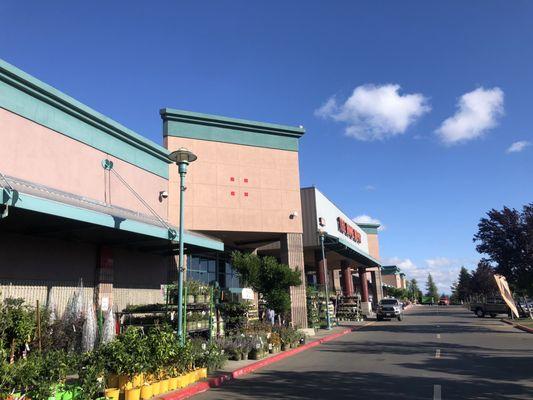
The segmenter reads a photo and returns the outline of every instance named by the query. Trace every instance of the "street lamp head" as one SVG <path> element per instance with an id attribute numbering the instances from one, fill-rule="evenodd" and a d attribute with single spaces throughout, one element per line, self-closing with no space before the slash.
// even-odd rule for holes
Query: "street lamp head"
<path id="1" fill-rule="evenodd" d="M 169 155 L 169 159 L 175 163 L 179 165 L 184 163 L 188 164 L 196 160 L 197 156 L 193 153 L 185 148 L 179 148 L 179 149 L 173 152 Z"/>

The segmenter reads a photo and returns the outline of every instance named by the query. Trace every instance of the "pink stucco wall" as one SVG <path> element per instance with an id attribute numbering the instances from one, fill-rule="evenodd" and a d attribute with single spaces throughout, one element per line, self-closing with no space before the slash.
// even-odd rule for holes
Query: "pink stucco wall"
<path id="1" fill-rule="evenodd" d="M 368 245 L 369 253 L 371 256 L 378 260 L 380 259 L 378 234 L 367 234 Z"/>
<path id="2" fill-rule="evenodd" d="M 115 169 L 148 203 L 163 218 L 167 218 L 167 203 L 159 201 L 159 191 L 168 190 L 168 181 L 165 179 L 68 137 L 10 112 L 0 107 L 0 171 L 5 174 L 92 199 L 145 214 L 150 213 L 113 174 L 106 178 L 106 172 L 100 164 L 105 157 L 113 161 Z"/>
<path id="3" fill-rule="evenodd" d="M 273 232 L 302 233 L 302 228 L 298 152 L 194 139 L 174 137 L 167 137 L 164 144 L 172 151 L 180 147 L 186 147 L 198 156 L 198 160 L 191 164 L 187 176 L 187 185 L 185 211 L 185 225 L 187 229 L 207 231 L 258 232 Z M 177 224 L 179 217 L 179 176 L 176 165 L 170 167 L 169 182 L 170 180 L 169 220 Z M 289 218 L 294 211 L 299 215 L 295 218 Z"/>

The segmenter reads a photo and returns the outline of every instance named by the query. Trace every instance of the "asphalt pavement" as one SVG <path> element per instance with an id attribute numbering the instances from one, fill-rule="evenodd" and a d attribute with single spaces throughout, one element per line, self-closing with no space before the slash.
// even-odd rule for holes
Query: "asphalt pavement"
<path id="1" fill-rule="evenodd" d="M 194 397 L 195 400 L 220 399 L 364 399 L 533 399 L 533 335 L 516 329 L 495 319 L 478 319 L 473 314 L 460 307 L 417 306 L 406 312 L 404 320 L 374 322 L 357 331 L 264 368 L 256 372 Z"/>

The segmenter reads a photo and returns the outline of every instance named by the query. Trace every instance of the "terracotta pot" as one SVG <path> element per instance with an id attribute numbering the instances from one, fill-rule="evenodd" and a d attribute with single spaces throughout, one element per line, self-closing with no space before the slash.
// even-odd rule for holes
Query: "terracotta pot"
<path id="1" fill-rule="evenodd" d="M 140 398 L 143 400 L 147 400 L 153 397 L 152 385 L 143 385 L 140 389 Z"/>
<path id="2" fill-rule="evenodd" d="M 169 391 L 169 381 L 168 379 L 164 379 L 160 381 L 160 394 L 165 393 Z"/>
<path id="3" fill-rule="evenodd" d="M 109 388 L 104 390 L 105 397 L 114 400 L 119 400 L 120 390 L 119 388 Z"/>
<path id="4" fill-rule="evenodd" d="M 125 400 L 140 400 L 140 393 L 141 389 L 139 388 L 133 388 L 129 389 L 126 389 L 125 394 Z"/>

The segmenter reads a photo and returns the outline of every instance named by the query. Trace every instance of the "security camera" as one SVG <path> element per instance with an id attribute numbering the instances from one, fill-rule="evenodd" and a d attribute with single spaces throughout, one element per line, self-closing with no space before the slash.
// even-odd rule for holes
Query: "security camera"
<path id="1" fill-rule="evenodd" d="M 289 215 L 290 219 L 294 219 L 298 217 L 298 213 L 297 211 L 293 211 L 290 215 L 290 217 Z"/>
<path id="2" fill-rule="evenodd" d="M 167 191 L 162 191 L 159 193 L 161 201 L 163 199 L 169 198 L 167 197 L 169 196 Z"/>

